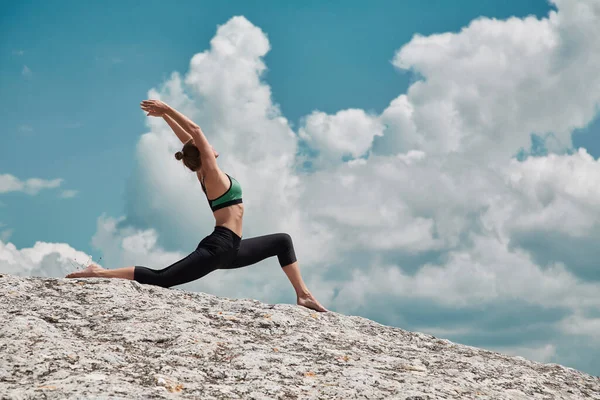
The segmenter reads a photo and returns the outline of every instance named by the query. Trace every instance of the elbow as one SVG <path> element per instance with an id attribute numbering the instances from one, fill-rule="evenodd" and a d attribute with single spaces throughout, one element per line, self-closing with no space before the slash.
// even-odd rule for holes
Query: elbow
<path id="1" fill-rule="evenodd" d="M 202 130 L 199 126 L 194 123 L 191 124 L 193 124 L 189 130 L 189 132 L 195 139 L 199 139 L 202 141 L 206 141 L 205 136 Z"/>

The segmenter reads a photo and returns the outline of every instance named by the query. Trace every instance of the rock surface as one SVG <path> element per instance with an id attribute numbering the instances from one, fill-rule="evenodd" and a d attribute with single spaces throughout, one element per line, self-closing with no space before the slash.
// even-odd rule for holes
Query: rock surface
<path id="1" fill-rule="evenodd" d="M 205 294 L 158 288 L 124 280 L 27 278 L 2 275 L 0 281 L 0 399 L 124 398 L 129 399 L 190 398 L 215 399 L 600 399 L 600 379 L 559 365 L 542 364 L 441 340 L 427 335 L 381 325 L 367 319 L 333 313 L 319 314 L 294 305 L 270 305 L 251 300 L 234 300 Z"/>

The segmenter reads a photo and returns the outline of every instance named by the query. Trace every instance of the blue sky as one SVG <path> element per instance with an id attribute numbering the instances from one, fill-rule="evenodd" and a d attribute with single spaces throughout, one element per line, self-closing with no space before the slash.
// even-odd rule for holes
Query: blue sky
<path id="1" fill-rule="evenodd" d="M 362 1 L 289 1 L 181 1 L 167 7 L 164 1 L 131 2 L 25 1 L 0 3 L 0 103 L 3 119 L 0 138 L 0 242 L 12 243 L 11 255 L 41 242 L 69 245 L 46 251 L 44 260 L 29 270 L 48 274 L 62 261 L 47 254 L 81 260 L 83 252 L 108 261 L 111 268 L 130 263 L 154 262 L 157 267 L 185 254 L 212 226 L 207 210 L 195 214 L 195 205 L 206 206 L 204 199 L 182 188 L 186 181 L 173 161 L 168 132 L 155 121 L 148 121 L 137 105 L 152 89 L 171 102 L 182 100 L 163 85 L 181 86 L 223 156 L 220 160 L 243 182 L 249 205 L 245 228 L 250 235 L 282 229 L 292 233 L 306 269 L 307 279 L 332 310 L 369 317 L 382 323 L 429 332 L 455 341 L 564 364 L 600 375 L 600 365 L 581 342 L 599 322 L 592 298 L 598 290 L 594 241 L 600 237 L 594 186 L 600 150 L 598 100 L 582 88 L 594 87 L 586 54 L 594 54 L 594 34 L 569 37 L 591 45 L 555 50 L 543 36 L 563 32 L 547 21 L 548 12 L 558 8 L 544 0 L 479 1 Z M 290 292 L 266 281 L 285 279 L 272 262 L 251 270 L 212 276 L 190 289 L 273 302 L 293 302 Z M 173 74 L 199 80 L 206 75 L 224 87 L 231 82 L 249 97 L 268 87 L 272 94 L 265 107 L 277 104 L 288 123 L 281 127 L 268 118 L 230 109 L 217 117 L 207 112 L 237 101 L 204 84 L 181 82 Z M 228 30 L 251 37 L 250 64 L 267 66 L 261 82 L 244 83 L 238 75 L 248 65 L 222 56 L 210 40 L 227 36 Z M 531 153 L 538 156 L 512 164 L 509 158 L 530 145 L 529 135 L 548 133 L 572 140 L 572 147 L 538 139 Z M 308 149 L 313 174 L 307 177 L 280 163 L 277 154 L 294 154 Z M 277 199 L 266 188 L 298 178 L 304 191 L 292 200 Z M 558 80 L 533 71 L 555 61 L 556 54 L 566 58 Z M 227 71 L 221 75 L 207 65 L 190 66 L 191 57 L 202 52 Z M 480 54 L 506 51 L 507 65 L 495 61 L 479 70 Z M 513 283 L 509 265 L 522 265 L 525 273 Z M 372 190 L 390 201 L 374 205 L 368 191 Z M 246 147 L 265 157 L 262 163 L 243 153 Z M 444 104 L 451 104 L 456 119 L 446 119 Z M 302 139 L 292 142 L 282 138 L 289 130 Z M 454 81 L 464 84 L 464 93 L 454 94 Z M 239 146 L 228 139 L 232 131 L 239 135 Z M 268 169 L 285 172 L 278 178 L 269 175 Z M 524 288 L 527 282 L 540 282 L 540 287 Z M 457 277 L 474 285 L 465 290 Z M 557 0 L 568 10 L 572 0 Z M 490 27 L 497 29 L 497 36 L 485 34 Z M 183 226 L 192 218 L 198 225 Z M 505 28 L 511 22 L 521 29 Z"/>

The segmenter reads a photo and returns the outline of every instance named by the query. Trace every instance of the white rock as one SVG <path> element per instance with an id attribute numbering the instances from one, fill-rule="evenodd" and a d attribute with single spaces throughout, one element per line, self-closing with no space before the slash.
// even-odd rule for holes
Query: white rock
<path id="1" fill-rule="evenodd" d="M 385 326 L 363 318 L 332 313 L 318 314 L 298 306 L 286 305 L 270 306 L 250 299 L 234 300 L 204 294 L 158 288 L 123 280 L 92 279 L 78 280 L 18 277 L 2 275 L 0 283 L 0 399 L 124 398 L 129 399 L 159 398 L 246 399 L 471 399 L 600 399 L 600 379 L 553 363 L 546 365 L 454 343 L 427 335 Z"/>

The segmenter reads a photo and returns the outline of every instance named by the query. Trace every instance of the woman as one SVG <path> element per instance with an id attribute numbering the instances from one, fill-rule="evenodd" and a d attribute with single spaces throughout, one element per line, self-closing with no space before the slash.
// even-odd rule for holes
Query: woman
<path id="1" fill-rule="evenodd" d="M 81 271 L 68 274 L 67 278 L 97 277 L 130 279 L 141 283 L 169 287 L 186 283 L 200 278 L 217 269 L 230 269 L 239 268 L 253 264 L 270 257 L 277 256 L 281 266 L 296 291 L 298 305 L 323 312 L 327 311 L 313 296 L 305 285 L 301 276 L 290 236 L 284 233 L 279 233 L 242 240 L 242 222 L 244 209 L 242 199 L 242 190 L 240 184 L 232 177 L 220 170 L 216 161 L 218 154 L 209 143 L 199 126 L 179 112 L 159 100 L 146 100 L 141 103 L 141 107 L 149 116 L 162 117 L 168 124 L 184 145 L 182 150 L 175 154 L 176 159 L 182 161 L 186 167 L 195 172 L 205 194 L 216 221 L 214 231 L 202 240 L 195 251 L 183 259 L 161 270 L 155 270 L 140 266 L 136 266 L 110 270 L 93 264 Z"/>

